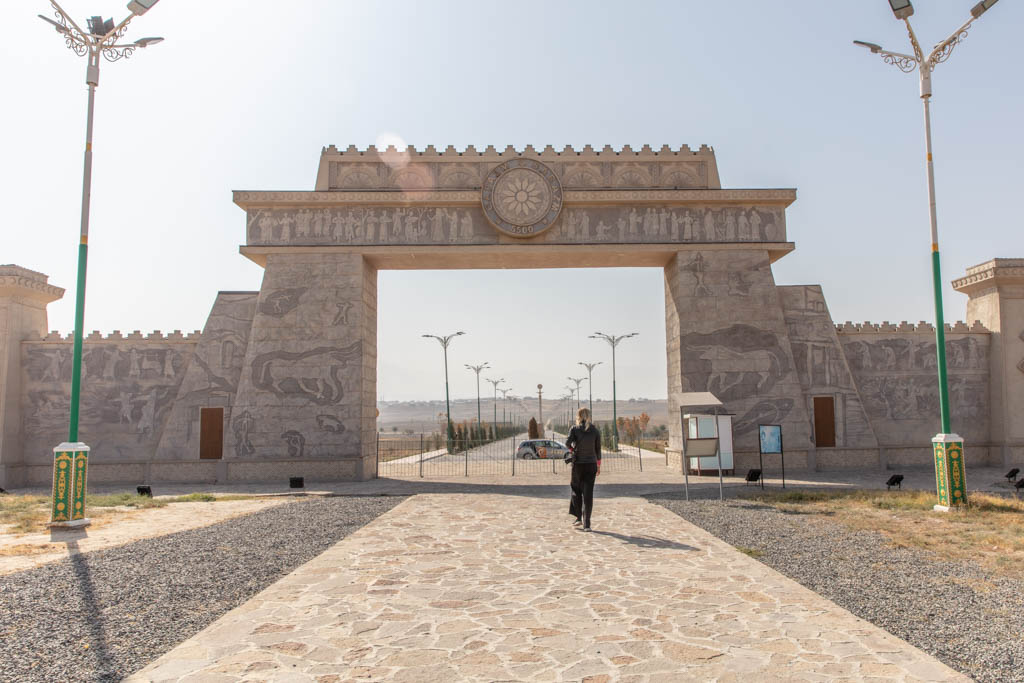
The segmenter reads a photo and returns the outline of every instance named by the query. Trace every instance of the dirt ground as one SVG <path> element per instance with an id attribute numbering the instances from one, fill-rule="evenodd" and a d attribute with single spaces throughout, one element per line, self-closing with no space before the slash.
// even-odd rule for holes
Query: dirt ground
<path id="1" fill-rule="evenodd" d="M 44 533 L 15 534 L 6 530 L 0 531 L 0 576 L 32 568 L 76 554 L 122 545 L 138 540 L 177 532 L 209 525 L 294 500 L 288 496 L 207 502 L 182 502 L 170 503 L 164 507 L 143 509 L 115 508 L 105 509 L 90 517 L 92 524 L 82 529 L 54 529 Z"/>

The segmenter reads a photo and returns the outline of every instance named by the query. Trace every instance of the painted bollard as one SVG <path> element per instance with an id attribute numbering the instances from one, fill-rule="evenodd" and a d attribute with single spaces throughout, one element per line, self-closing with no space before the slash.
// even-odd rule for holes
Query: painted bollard
<path id="1" fill-rule="evenodd" d="M 963 438 L 956 434 L 939 434 L 932 439 L 935 462 L 936 479 L 938 503 L 935 507 L 936 510 L 947 511 L 952 507 L 967 506 L 966 475 L 963 450 Z"/>
<path id="2" fill-rule="evenodd" d="M 89 447 L 82 442 L 72 443 L 64 442 L 54 449 L 54 468 L 50 527 L 86 527 L 91 521 L 85 517 L 86 508 L 85 499 L 87 489 L 87 478 Z"/>

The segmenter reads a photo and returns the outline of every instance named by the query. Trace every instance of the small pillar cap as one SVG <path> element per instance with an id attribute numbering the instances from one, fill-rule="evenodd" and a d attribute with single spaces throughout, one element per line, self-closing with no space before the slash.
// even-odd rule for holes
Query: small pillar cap
<path id="1" fill-rule="evenodd" d="M 70 451 L 79 452 L 83 451 L 88 452 L 91 448 L 82 442 L 64 442 L 53 449 L 55 453 L 58 452 L 68 452 Z"/>
<path id="2" fill-rule="evenodd" d="M 937 434 L 932 440 L 933 443 L 961 443 L 965 440 L 960 436 L 954 433 L 949 434 Z"/>

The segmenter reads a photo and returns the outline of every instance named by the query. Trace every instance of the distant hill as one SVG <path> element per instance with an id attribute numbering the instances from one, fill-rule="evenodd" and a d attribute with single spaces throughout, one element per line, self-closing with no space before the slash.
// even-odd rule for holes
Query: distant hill
<path id="1" fill-rule="evenodd" d="M 401 432 L 428 433 L 439 431 L 444 420 L 445 402 L 441 401 L 378 401 L 378 428 L 386 432 L 397 431 Z M 667 399 L 630 398 L 618 400 L 618 416 L 631 417 L 646 412 L 651 418 L 651 427 L 669 423 Z M 512 413 L 524 417 L 519 421 L 524 423 L 537 415 L 537 401 L 536 396 L 524 399 L 509 400 L 507 404 L 499 398 L 497 406 L 497 418 L 499 422 L 503 419 L 502 407 L 507 405 L 506 417 L 510 419 Z M 477 403 L 475 399 L 461 399 L 451 401 L 452 420 L 456 422 L 477 418 Z M 566 400 L 550 400 L 545 398 L 543 404 L 545 423 L 556 417 L 563 419 L 568 413 Z M 595 399 L 593 403 L 594 418 L 598 421 L 612 420 L 612 401 Z M 492 399 L 481 399 L 480 410 L 483 421 L 489 423 L 494 419 L 494 404 Z M 570 412 L 575 415 L 576 405 L 574 400 Z M 587 405 L 585 400 L 580 405 Z"/>

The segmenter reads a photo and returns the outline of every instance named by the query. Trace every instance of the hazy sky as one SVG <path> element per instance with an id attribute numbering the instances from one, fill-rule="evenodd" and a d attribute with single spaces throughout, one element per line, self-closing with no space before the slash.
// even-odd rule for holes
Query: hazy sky
<path id="1" fill-rule="evenodd" d="M 586 2 L 409 2 L 166 0 L 132 24 L 129 37 L 164 35 L 165 42 L 117 64 L 104 63 L 98 92 L 86 331 L 201 329 L 218 290 L 258 290 L 263 270 L 238 254 L 244 227 L 243 211 L 231 203 L 231 190 L 312 190 L 322 145 L 367 147 L 384 134 L 395 134 L 417 147 L 613 145 L 710 144 L 716 151 L 723 188 L 794 187 L 799 197 L 788 211 L 788 234 L 798 249 L 773 266 L 779 284 L 821 283 L 834 320 L 933 320 L 922 116 L 916 79 L 850 43 L 855 38 L 909 52 L 905 31 L 883 0 Z M 450 350 L 452 394 L 475 396 L 475 377 L 462 364 L 488 361 L 518 394 L 541 382 L 557 396 L 583 360 L 604 360 L 595 377 L 595 395 L 610 396 L 609 350 L 587 333 L 639 331 L 618 352 L 619 396 L 665 397 L 664 296 L 660 269 L 603 270 L 387 272 L 380 273 L 378 391 L 387 399 L 437 398 L 443 389 L 440 346 L 418 335 L 467 330 Z M 966 299 L 947 284 L 967 267 L 997 256 L 1024 257 L 1020 203 L 1023 149 L 1019 39 L 1024 3 L 1003 1 L 986 14 L 934 75 L 933 126 L 947 321 L 963 318 Z M 4 200 L 0 260 L 42 271 L 68 293 L 49 308 L 51 329 L 72 329 L 86 95 L 85 65 L 36 14 L 49 12 L 46 0 L 7 3 L 10 22 L 0 49 L 7 105 L 0 108 L 6 145 L 0 169 Z M 972 0 L 918 0 L 914 28 L 927 46 L 944 38 L 969 16 Z M 90 14 L 123 17 L 125 1 L 66 0 L 64 7 L 82 22 Z"/>

